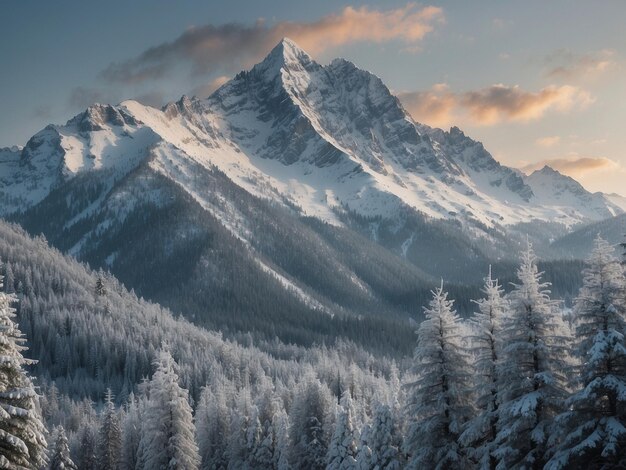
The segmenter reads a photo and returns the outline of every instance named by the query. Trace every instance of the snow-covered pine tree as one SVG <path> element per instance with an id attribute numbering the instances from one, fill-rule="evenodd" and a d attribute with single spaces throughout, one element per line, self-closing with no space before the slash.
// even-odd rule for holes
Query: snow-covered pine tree
<path id="1" fill-rule="evenodd" d="M 257 413 L 256 405 L 253 404 L 249 387 L 244 387 L 239 392 L 236 398 L 235 405 L 231 410 L 230 429 L 230 434 L 228 438 L 227 454 L 228 468 L 234 469 L 241 468 L 245 468 L 251 455 L 254 437 L 254 433 L 257 430 L 255 421 Z"/>
<path id="2" fill-rule="evenodd" d="M 96 444 L 95 433 L 90 424 L 87 425 L 83 427 L 82 433 L 80 437 L 80 443 L 78 447 L 78 451 L 76 454 L 76 462 L 80 470 L 96 470 Z"/>
<path id="3" fill-rule="evenodd" d="M 592 253 L 583 272 L 583 284 L 574 307 L 573 316 L 575 327 L 575 354 L 581 364 L 577 376 L 581 378 L 574 392 L 567 401 L 567 410 L 556 419 L 559 426 L 558 435 L 562 437 L 557 453 L 549 463 L 548 467 L 557 469 L 568 468 L 581 468 L 593 464 L 594 468 L 607 468 L 617 465 L 618 457 L 626 455 L 626 295 L 624 274 L 619 262 L 613 254 L 614 248 L 598 236 Z"/>
<path id="4" fill-rule="evenodd" d="M 462 345 L 462 330 L 460 319 L 452 307 L 454 301 L 448 300 L 443 285 L 432 292 L 433 297 L 425 311 L 425 319 L 420 325 L 418 331 L 418 345 L 415 351 L 413 372 L 418 376 L 415 382 L 409 384 L 409 391 L 407 399 L 408 430 L 405 446 L 406 451 L 409 456 L 409 468 L 449 469 L 450 468 L 467 468 L 467 459 L 457 440 L 472 412 L 470 393 L 470 361 Z"/>
<path id="5" fill-rule="evenodd" d="M 519 282 L 508 296 L 509 306 L 502 322 L 502 349 L 498 362 L 497 374 L 498 382 L 498 433 L 496 439 L 496 447 L 493 453 L 498 460 L 497 468 L 543 468 L 549 457 L 549 441 L 553 428 L 553 419 L 561 409 L 566 395 L 564 375 L 569 366 L 567 351 L 567 332 L 561 313 L 549 296 L 548 283 L 542 283 L 532 246 L 529 242 L 526 249 L 522 254 L 521 264 L 517 272 Z"/>
<path id="6" fill-rule="evenodd" d="M 329 434 L 326 427 L 331 417 L 331 407 L 334 401 L 329 388 L 312 375 L 306 375 L 298 386 L 290 412 L 290 426 L 289 435 L 291 443 L 290 450 L 290 463 L 295 468 L 324 469 L 326 465 L 326 456 L 328 449 Z"/>
<path id="7" fill-rule="evenodd" d="M 27 349 L 23 344 L 25 340 L 14 320 L 16 311 L 11 305 L 18 300 L 13 294 L 6 294 L 2 289 L 2 279 L 0 276 L 0 468 L 40 468 L 46 464 L 46 452 L 47 444 L 44 435 L 45 431 L 39 407 L 39 398 L 30 378 L 22 367 L 35 363 L 23 357 L 22 352 Z"/>
<path id="8" fill-rule="evenodd" d="M 365 423 L 362 427 L 360 431 L 360 437 L 359 448 L 356 459 L 356 468 L 359 470 L 369 470 L 373 468 L 372 461 L 372 452 L 369 446 L 369 436 L 371 431 L 371 427 L 369 423 Z"/>
<path id="9" fill-rule="evenodd" d="M 201 469 L 206 470 L 222 468 L 226 467 L 228 462 L 225 455 L 227 447 L 228 437 L 230 433 L 229 420 L 229 412 L 222 384 L 214 384 L 217 390 L 215 393 L 208 385 L 202 389 L 195 416 L 197 439 L 201 461 Z"/>
<path id="10" fill-rule="evenodd" d="M 141 417 L 139 404 L 133 392 L 131 392 L 128 399 L 125 412 L 122 419 L 122 440 L 120 468 L 127 470 L 135 470 L 138 462 L 138 452 L 141 435 Z"/>
<path id="11" fill-rule="evenodd" d="M 78 468 L 71 459 L 67 436 L 66 435 L 63 426 L 59 426 L 54 429 L 53 436 L 54 436 L 52 450 L 50 459 L 49 470 L 78 470 Z"/>
<path id="12" fill-rule="evenodd" d="M 282 405 L 272 417 L 271 425 L 272 429 L 272 435 L 274 436 L 273 467 L 277 470 L 287 470 L 291 468 L 288 461 L 289 445 L 289 419 L 287 414 Z"/>
<path id="13" fill-rule="evenodd" d="M 482 291 L 485 297 L 475 302 L 479 308 L 471 320 L 470 352 L 474 362 L 474 393 L 476 409 L 474 415 L 460 437 L 460 442 L 468 448 L 468 452 L 472 459 L 483 469 L 495 469 L 497 460 L 493 454 L 497 432 L 498 411 L 497 390 L 498 385 L 497 368 L 498 359 L 501 349 L 500 339 L 502 318 L 507 308 L 507 303 L 503 296 L 503 290 L 496 279 L 492 279 L 491 266 Z"/>
<path id="14" fill-rule="evenodd" d="M 335 470 L 354 469 L 356 466 L 356 458 L 358 451 L 356 430 L 354 424 L 354 411 L 350 391 L 347 390 L 342 393 L 336 415 L 335 423 L 335 427 L 328 450 L 327 457 L 327 470 Z"/>
<path id="15" fill-rule="evenodd" d="M 188 391 L 180 387 L 178 375 L 176 371 L 176 364 L 168 350 L 164 349 L 159 352 L 155 362 L 156 370 L 150 383 L 150 394 L 142 431 L 142 440 L 145 451 L 145 469 L 189 470 L 198 468 L 199 464 L 198 448 L 195 441 L 195 428 L 188 396 Z"/>
<path id="16" fill-rule="evenodd" d="M 106 289 L 104 283 L 102 272 L 101 271 L 98 275 L 95 285 L 94 291 L 96 296 L 98 297 L 102 297 L 106 295 Z"/>
<path id="17" fill-rule="evenodd" d="M 96 452 L 97 458 L 97 466 L 99 470 L 118 470 L 121 456 L 121 432 L 118 414 L 113 401 L 112 391 L 108 388 L 105 397 L 105 408 L 103 412 L 102 421 L 99 432 Z"/>
<path id="18" fill-rule="evenodd" d="M 259 409 L 256 405 L 251 408 L 252 414 L 250 420 L 246 438 L 246 466 L 249 468 L 269 468 L 266 466 L 271 460 L 271 453 L 268 455 L 271 451 L 263 445 L 263 428 L 259 416 Z"/>
<path id="19" fill-rule="evenodd" d="M 399 470 L 404 464 L 400 450 L 401 441 L 391 408 L 387 405 L 383 404 L 378 404 L 375 410 L 371 426 L 368 433 L 367 440 L 368 446 L 370 450 L 369 462 L 370 468 L 376 468 L 380 470 Z"/>
<path id="20" fill-rule="evenodd" d="M 259 422 L 259 429 L 260 439 L 258 444 L 255 449 L 254 462 L 259 468 L 277 468 L 283 454 L 286 456 L 286 447 L 280 447 L 287 442 L 286 437 L 287 416 L 281 400 L 276 398 L 274 389 L 268 387 L 263 394 L 262 398 L 257 402 L 258 411 L 257 418 Z M 282 432 L 283 436 L 279 436 Z M 282 438 L 282 442 L 278 441 Z"/>

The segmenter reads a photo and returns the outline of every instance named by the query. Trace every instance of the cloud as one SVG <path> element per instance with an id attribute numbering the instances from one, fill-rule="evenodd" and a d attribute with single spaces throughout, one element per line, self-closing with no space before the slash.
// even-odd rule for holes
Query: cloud
<path id="1" fill-rule="evenodd" d="M 509 86 L 498 84 L 481 90 L 464 93 L 460 99 L 461 105 L 467 109 L 471 115 L 481 124 L 489 125 L 505 120 L 527 121 L 537 119 L 543 116 L 548 109 L 556 109 L 560 111 L 567 111 L 576 106 L 586 106 L 593 101 L 589 93 L 573 86 L 565 85 L 559 87 L 551 86 L 544 88 L 538 92 L 530 92 L 522 90 L 519 86 Z"/>
<path id="2" fill-rule="evenodd" d="M 136 83 L 161 78 L 182 64 L 190 64 L 193 75 L 235 70 L 259 60 L 283 37 L 290 37 L 306 50 L 315 55 L 336 46 L 359 42 L 369 42 L 380 43 L 392 40 L 400 40 L 408 46 L 414 46 L 433 30 L 435 23 L 443 20 L 443 12 L 439 7 L 428 6 L 420 8 L 413 2 L 404 7 L 383 11 L 361 8 L 346 7 L 338 14 L 331 14 L 313 22 L 280 22 L 270 25 L 261 19 L 253 25 L 232 24 L 199 26 L 190 28 L 174 40 L 150 48 L 130 60 L 110 64 L 100 75 L 109 82 Z"/>
<path id="3" fill-rule="evenodd" d="M 552 147 L 558 144 L 561 140 L 560 136 L 548 136 L 546 137 L 540 138 L 535 140 L 535 144 L 542 147 Z"/>
<path id="4" fill-rule="evenodd" d="M 154 107 L 158 108 L 162 107 L 165 103 L 165 99 L 164 94 L 158 91 L 151 91 L 144 93 L 134 97 L 133 99 L 145 105 Z"/>
<path id="5" fill-rule="evenodd" d="M 198 97 L 203 98 L 207 97 L 224 84 L 230 80 L 230 77 L 226 76 L 219 76 L 212 80 L 208 83 L 201 85 L 197 87 L 192 90 L 191 94 Z"/>
<path id="6" fill-rule="evenodd" d="M 31 116 L 35 118 L 42 119 L 50 119 L 52 116 L 52 109 L 50 105 L 46 105 L 42 104 L 37 106 L 32 110 Z"/>
<path id="7" fill-rule="evenodd" d="M 549 110 L 567 111 L 577 107 L 585 107 L 594 101 L 589 93 L 577 87 L 568 85 L 546 87 L 536 92 L 526 91 L 517 86 L 498 84 L 478 90 L 455 93 L 440 84 L 425 92 L 410 92 L 397 95 L 414 118 L 418 121 L 433 125 L 447 125 L 459 120 L 476 125 L 492 125 L 507 121 L 527 121 L 539 119 Z"/>
<path id="8" fill-rule="evenodd" d="M 620 165 L 616 162 L 605 157 L 595 157 L 574 156 L 567 157 L 547 159 L 524 166 L 520 169 L 528 174 L 534 171 L 542 168 L 546 165 L 564 174 L 574 177 L 580 177 L 592 172 L 602 170 L 612 170 L 619 169 Z"/>
<path id="9" fill-rule="evenodd" d="M 96 102 L 107 102 L 103 92 L 98 89 L 79 86 L 72 89 L 68 99 L 68 103 L 71 108 L 84 108 Z"/>
<path id="10" fill-rule="evenodd" d="M 457 104 L 457 96 L 451 92 L 446 84 L 436 84 L 429 91 L 402 92 L 397 95 L 403 105 L 415 120 L 426 123 L 432 126 L 443 127 L 450 125 L 455 120 L 453 112 Z"/>
<path id="11" fill-rule="evenodd" d="M 548 68 L 545 74 L 548 78 L 565 81 L 572 81 L 584 79 L 591 79 L 599 77 L 616 66 L 617 62 L 614 60 L 615 52 L 607 49 L 584 54 L 576 54 L 566 49 L 560 49 L 547 56 L 544 60 L 545 64 Z"/>

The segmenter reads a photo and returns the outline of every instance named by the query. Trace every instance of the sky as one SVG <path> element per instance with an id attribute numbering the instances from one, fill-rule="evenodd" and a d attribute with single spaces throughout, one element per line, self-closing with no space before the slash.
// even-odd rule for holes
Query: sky
<path id="1" fill-rule="evenodd" d="M 514 2 L 498 0 L 407 2 L 387 0 L 363 2 L 274 0 L 188 1 L 145 0 L 94 2 L 59 0 L 48 2 L 7 0 L 0 5 L 0 147 L 25 144 L 30 136 L 50 123 L 63 123 L 93 102 L 115 103 L 131 98 L 156 107 L 186 94 L 204 97 L 235 74 L 261 60 L 282 37 L 290 37 L 322 64 L 340 56 L 381 77 L 417 121 L 446 129 L 454 125 L 481 142 L 502 163 L 529 172 L 546 164 L 579 180 L 588 190 L 626 194 L 626 45 L 626 2 L 622 0 L 585 1 L 563 0 Z"/>

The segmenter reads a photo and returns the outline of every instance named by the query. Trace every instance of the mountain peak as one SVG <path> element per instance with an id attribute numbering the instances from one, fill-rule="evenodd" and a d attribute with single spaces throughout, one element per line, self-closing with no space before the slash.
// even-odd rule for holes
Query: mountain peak
<path id="1" fill-rule="evenodd" d="M 284 37 L 274 48 L 281 48 L 286 53 L 294 55 L 306 54 L 294 41 L 287 37 Z"/>
<path id="2" fill-rule="evenodd" d="M 561 175 L 561 173 L 548 165 L 545 165 L 540 169 L 534 171 L 540 174 L 557 174 Z"/>
<path id="3" fill-rule="evenodd" d="M 307 68 L 313 61 L 309 55 L 292 40 L 288 38 L 283 38 L 270 52 L 261 63 L 257 64 L 253 69 L 258 69 L 271 74 L 276 73 L 281 69 L 302 68 Z"/>

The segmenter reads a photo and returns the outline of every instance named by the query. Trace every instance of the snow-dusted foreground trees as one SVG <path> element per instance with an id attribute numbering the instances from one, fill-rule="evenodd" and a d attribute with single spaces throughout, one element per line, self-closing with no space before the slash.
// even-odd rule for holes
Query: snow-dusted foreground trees
<path id="1" fill-rule="evenodd" d="M 555 456 L 550 463 L 550 468 L 568 468 L 594 465 L 607 467 L 612 465 L 624 467 L 626 462 L 626 295 L 623 271 L 619 263 L 612 255 L 613 249 L 607 242 L 598 238 L 592 255 L 584 272 L 584 283 L 574 309 L 575 338 L 574 343 L 574 353 L 578 362 L 574 376 L 579 379 L 573 383 L 574 391 L 567 401 L 567 408 L 557 419 L 558 433 L 563 435 Z"/>
<path id="2" fill-rule="evenodd" d="M 21 355 L 21 335 L 13 322 L 12 295 L 2 294 L 2 349 L 0 409 L 0 430 L 12 429 L 16 437 L 3 441 L 0 452 L 5 467 L 11 458 L 32 458 L 12 467 L 43 468 L 46 457 L 50 468 L 137 470 L 160 469 L 393 469 L 619 468 L 624 465 L 626 434 L 626 296 L 623 270 L 607 243 L 599 239 L 584 274 L 584 284 L 571 312 L 551 299 L 530 246 L 522 255 L 517 281 L 507 295 L 490 273 L 474 315 L 466 321 L 458 317 L 443 287 L 436 289 L 419 327 L 415 356 L 397 367 L 392 361 L 370 355 L 346 343 L 304 349 L 285 345 L 243 346 L 192 328 L 161 311 L 151 312 L 148 305 L 126 298 L 122 287 L 106 276 L 90 278 L 87 297 L 71 296 L 74 316 L 69 316 L 58 296 L 52 306 L 35 291 L 47 279 L 30 269 L 31 283 L 20 295 L 32 307 L 22 310 L 28 329 L 47 342 L 39 322 L 47 321 L 54 338 L 54 357 L 77 360 L 70 351 L 78 351 L 94 363 L 100 382 L 88 382 L 84 367 L 68 368 L 60 389 L 45 374 L 39 379 L 44 393 L 41 408 L 50 434 L 37 417 L 37 400 L 32 384 L 20 367 L 27 362 Z M 80 338 L 89 325 L 108 341 L 109 349 L 99 348 L 98 355 L 84 354 L 100 337 Z M 68 390 L 99 388 L 108 381 L 115 392 L 97 394 L 69 397 Z M 146 359 L 153 363 L 138 385 L 135 368 Z M 74 292 L 65 277 L 52 277 L 59 292 Z M 149 339 L 142 351 L 128 348 L 132 337 Z M 20 282 L 23 265 L 13 264 L 13 286 Z M 135 309 L 143 315 L 122 316 L 119 305 Z M 92 301 L 96 312 L 86 316 Z M 46 455 L 44 435 L 51 444 Z M 10 394 L 8 389 L 30 392 Z M 113 332 L 124 332 L 114 341 Z M 92 325 L 81 323 L 91 317 Z"/>
<path id="3" fill-rule="evenodd" d="M 421 323 L 418 332 L 418 345 L 416 349 L 414 370 L 418 380 L 409 384 L 410 390 L 407 407 L 408 415 L 415 418 L 410 421 L 405 448 L 410 457 L 410 468 L 462 468 L 467 467 L 466 457 L 460 448 L 459 437 L 465 425 L 471 416 L 470 373 L 470 364 L 468 355 L 462 345 L 463 331 L 460 318 L 452 309 L 453 302 L 448 300 L 442 286 L 433 293 L 433 299 L 426 311 L 426 320 Z"/>
<path id="4" fill-rule="evenodd" d="M 22 352 L 27 349 L 23 344 L 25 340 L 14 320 L 16 311 L 11 305 L 17 300 L 15 296 L 0 291 L 0 468 L 16 469 L 27 468 L 40 468 L 46 464 L 46 446 L 45 431 L 39 408 L 39 398 L 28 375 L 22 367 L 33 362 L 23 357 Z M 0 287 L 2 287 L 2 277 L 0 277 Z"/>
<path id="5" fill-rule="evenodd" d="M 462 327 L 442 289 L 433 292 L 433 300 L 426 312 L 427 320 L 420 325 L 414 368 L 417 379 L 409 384 L 411 391 L 406 409 L 409 423 L 404 446 L 411 468 L 551 469 L 590 468 L 623 468 L 626 463 L 626 299 L 624 271 L 612 254 L 613 248 L 599 237 L 584 273 L 584 283 L 570 316 L 574 331 L 566 321 L 566 316 L 551 299 L 547 283 L 542 282 L 531 246 L 524 252 L 517 274 L 519 280 L 505 297 L 497 283 L 489 274 L 484 290 L 485 298 L 477 302 L 480 310 Z M 466 374 L 472 373 L 474 385 L 468 389 Z M 465 327 L 465 334 L 457 333 Z"/>

